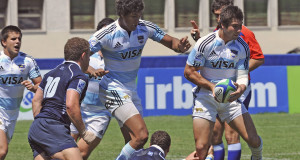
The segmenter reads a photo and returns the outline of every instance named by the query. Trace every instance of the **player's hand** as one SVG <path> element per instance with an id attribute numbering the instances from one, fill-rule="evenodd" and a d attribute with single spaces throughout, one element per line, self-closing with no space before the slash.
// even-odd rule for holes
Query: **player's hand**
<path id="1" fill-rule="evenodd" d="M 193 27 L 193 30 L 192 28 L 190 32 L 192 37 L 196 42 L 200 37 L 200 31 L 198 27 L 198 26 L 194 20 L 191 20 L 190 22 Z"/>
<path id="2" fill-rule="evenodd" d="M 34 92 L 34 85 L 30 82 L 32 81 L 26 80 L 22 81 L 21 84 L 25 86 L 28 90 Z"/>
<path id="3" fill-rule="evenodd" d="M 110 72 L 107 70 L 101 69 L 97 69 L 97 71 L 96 69 L 94 73 L 96 76 L 100 76 L 101 77 L 107 74 L 108 73 Z"/>
<path id="4" fill-rule="evenodd" d="M 181 53 L 183 53 L 187 51 L 191 46 L 191 45 L 188 40 L 188 39 L 187 35 L 186 37 L 180 39 L 179 41 L 178 48 Z"/>
<path id="5" fill-rule="evenodd" d="M 89 75 L 90 77 L 94 77 L 97 78 L 97 76 L 95 72 L 97 71 L 93 68 L 94 67 L 89 66 L 85 73 Z"/>
<path id="6" fill-rule="evenodd" d="M 231 102 L 236 100 L 243 94 L 246 89 L 246 86 L 242 84 L 242 85 L 237 84 L 239 83 L 234 82 L 234 84 L 237 88 L 238 89 L 234 92 L 230 94 L 230 99 L 229 97 L 228 102 Z"/>
<path id="7" fill-rule="evenodd" d="M 88 144 L 91 144 L 96 138 L 96 136 L 93 132 L 86 130 L 85 131 L 84 130 L 82 134 L 80 134 L 80 135 L 84 141 Z"/>

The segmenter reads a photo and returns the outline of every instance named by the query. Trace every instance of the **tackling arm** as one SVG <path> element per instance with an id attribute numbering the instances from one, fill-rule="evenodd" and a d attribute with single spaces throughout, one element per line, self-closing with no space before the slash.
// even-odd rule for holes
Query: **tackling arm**
<path id="1" fill-rule="evenodd" d="M 71 121 L 79 132 L 81 138 L 88 144 L 92 143 L 96 138 L 96 135 L 90 131 L 86 130 L 84 123 L 81 116 L 80 105 L 80 95 L 77 91 L 73 90 L 67 90 L 66 99 L 66 110 L 69 117 Z"/>

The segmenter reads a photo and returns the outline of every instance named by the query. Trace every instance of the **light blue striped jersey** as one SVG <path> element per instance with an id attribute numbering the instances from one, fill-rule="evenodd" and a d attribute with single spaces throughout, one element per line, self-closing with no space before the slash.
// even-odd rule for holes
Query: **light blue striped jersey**
<path id="1" fill-rule="evenodd" d="M 134 90 L 136 87 L 135 81 L 140 64 L 141 56 L 142 51 L 146 42 L 148 38 L 150 38 L 155 41 L 160 42 L 165 35 L 165 33 L 156 25 L 148 21 L 140 20 L 136 29 L 137 30 L 132 31 L 129 36 L 127 31 L 120 27 L 117 19 L 115 22 L 105 27 L 93 34 L 89 40 L 90 46 L 90 51 L 95 52 L 101 50 L 104 58 L 105 65 L 105 69 L 110 72 L 102 78 L 100 85 L 105 89 L 112 90 L 123 88 L 129 90 Z"/>
<path id="2" fill-rule="evenodd" d="M 41 75 L 38 67 L 35 60 L 31 57 L 24 53 L 20 52 L 13 60 L 1 51 L 0 56 L 0 108 L 4 110 L 7 113 L 3 113 L 9 120 L 13 120 L 17 119 L 19 111 L 20 104 L 22 100 L 23 96 L 24 89 L 25 87 L 20 83 L 23 81 L 28 79 L 28 77 L 32 79 L 36 78 Z"/>
<path id="3" fill-rule="evenodd" d="M 233 40 L 226 43 L 219 37 L 218 30 L 205 36 L 199 39 L 190 53 L 187 60 L 188 65 L 197 67 L 202 66 L 202 68 L 200 71 L 201 75 L 208 80 L 214 83 L 216 83 L 222 79 L 229 78 L 236 82 L 236 75 L 237 70 L 248 70 L 249 64 L 249 58 L 250 54 L 248 44 L 240 37 L 238 37 L 237 40 Z"/>
<path id="4" fill-rule="evenodd" d="M 99 82 L 101 81 L 102 77 L 96 77 L 98 78 L 92 77 L 90 78 L 89 79 L 88 87 L 86 93 L 86 94 L 82 102 L 81 109 L 82 111 L 90 113 L 91 111 L 91 114 L 103 112 L 103 110 L 107 110 L 106 109 L 99 99 Z M 90 60 L 89 65 L 95 69 L 104 69 L 104 63 L 103 59 L 98 53 L 94 53 L 90 58 Z"/>

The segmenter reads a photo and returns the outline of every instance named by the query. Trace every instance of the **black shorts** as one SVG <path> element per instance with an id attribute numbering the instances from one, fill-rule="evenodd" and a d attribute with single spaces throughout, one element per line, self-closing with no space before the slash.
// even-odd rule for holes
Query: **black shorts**
<path id="1" fill-rule="evenodd" d="M 38 118 L 33 121 L 28 134 L 28 140 L 33 152 L 33 156 L 35 157 L 40 154 L 44 152 L 46 155 L 50 157 L 56 153 L 61 151 L 65 149 L 77 147 L 75 140 L 71 137 L 70 132 L 70 128 L 68 125 L 61 122 L 57 120 L 44 118 Z"/>

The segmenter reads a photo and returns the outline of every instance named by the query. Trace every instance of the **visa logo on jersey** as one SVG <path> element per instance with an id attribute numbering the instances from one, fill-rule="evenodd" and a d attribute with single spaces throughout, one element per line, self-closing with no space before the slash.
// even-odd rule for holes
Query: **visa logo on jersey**
<path id="1" fill-rule="evenodd" d="M 124 53 L 121 53 L 122 59 L 127 59 L 136 57 L 140 55 L 141 55 L 142 51 L 142 49 L 137 50 L 137 49 L 129 51 L 128 51 Z"/>
<path id="2" fill-rule="evenodd" d="M 211 62 L 212 67 L 215 68 L 234 68 L 235 66 L 236 65 L 232 62 L 225 61 L 221 60 L 213 62 Z"/>
<path id="3" fill-rule="evenodd" d="M 1 84 L 9 85 L 14 84 L 19 84 L 23 81 L 23 77 L 0 77 L 1 79 Z"/>

